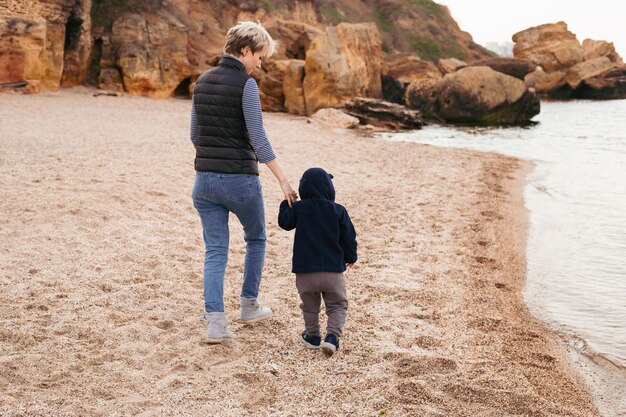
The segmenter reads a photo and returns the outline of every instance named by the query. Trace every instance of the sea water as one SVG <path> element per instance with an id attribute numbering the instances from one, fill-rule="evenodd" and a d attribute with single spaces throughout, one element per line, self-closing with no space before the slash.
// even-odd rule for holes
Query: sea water
<path id="1" fill-rule="evenodd" d="M 477 128 L 430 125 L 416 131 L 380 134 L 386 140 L 419 142 L 433 145 L 496 152 L 534 161 L 536 165 L 528 177 L 524 195 L 529 214 L 529 229 L 527 249 L 527 279 L 524 296 L 532 312 L 567 341 L 589 356 L 606 360 L 622 370 L 626 369 L 626 100 L 600 101 L 541 102 L 541 113 L 533 119 L 537 124 L 525 127 L 505 127 Z"/>

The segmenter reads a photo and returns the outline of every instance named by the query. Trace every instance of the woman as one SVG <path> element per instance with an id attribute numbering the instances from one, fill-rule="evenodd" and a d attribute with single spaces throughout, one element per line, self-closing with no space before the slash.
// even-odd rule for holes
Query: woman
<path id="1" fill-rule="evenodd" d="M 193 192 L 193 201 L 201 219 L 205 244 L 204 289 L 205 313 L 203 317 L 208 321 L 207 330 L 209 342 L 218 343 L 235 335 L 228 331 L 223 299 L 224 274 L 227 262 L 229 237 L 228 220 L 229 212 L 233 212 L 243 226 L 246 250 L 240 305 L 241 309 L 240 321 L 251 323 L 270 318 L 272 309 L 260 305 L 257 299 L 265 255 L 266 238 L 263 197 L 258 175 L 258 162 L 266 164 L 276 178 L 289 204 L 298 199 L 277 161 L 263 127 L 262 115 L 257 84 L 250 74 L 261 66 L 262 59 L 273 54 L 277 46 L 270 35 L 258 22 L 242 22 L 228 30 L 224 51 L 225 55 L 216 67 L 203 73 L 198 79 L 194 88 L 191 118 L 191 139 L 196 149 L 195 168 L 197 172 Z"/>

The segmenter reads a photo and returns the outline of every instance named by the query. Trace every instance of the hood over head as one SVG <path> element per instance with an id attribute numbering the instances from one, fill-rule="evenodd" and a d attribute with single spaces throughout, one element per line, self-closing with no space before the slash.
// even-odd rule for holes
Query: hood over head
<path id="1" fill-rule="evenodd" d="M 324 199 L 334 201 L 335 199 L 335 190 L 331 180 L 334 177 L 321 168 L 311 168 L 306 170 L 301 178 L 298 191 L 301 199 Z"/>

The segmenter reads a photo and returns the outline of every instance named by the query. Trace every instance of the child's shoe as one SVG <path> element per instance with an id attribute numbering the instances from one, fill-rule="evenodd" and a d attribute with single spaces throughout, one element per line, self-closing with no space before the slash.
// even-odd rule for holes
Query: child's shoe
<path id="1" fill-rule="evenodd" d="M 304 345 L 309 349 L 319 349 L 320 347 L 321 337 L 319 336 L 312 336 L 308 334 L 306 330 L 301 333 L 300 338 Z"/>
<path id="2" fill-rule="evenodd" d="M 339 339 L 333 334 L 327 334 L 324 340 L 324 342 L 322 342 L 320 346 L 322 350 L 326 355 L 330 357 L 331 356 L 339 349 Z"/>

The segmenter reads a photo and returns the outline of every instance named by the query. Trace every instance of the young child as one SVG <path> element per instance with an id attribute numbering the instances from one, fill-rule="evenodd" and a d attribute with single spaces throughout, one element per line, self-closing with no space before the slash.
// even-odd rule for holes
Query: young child
<path id="1" fill-rule="evenodd" d="M 281 203 L 278 218 L 279 226 L 286 230 L 296 229 L 293 250 L 293 265 L 292 270 L 296 275 L 296 285 L 302 302 L 301 307 L 305 324 L 305 329 L 300 336 L 303 343 L 310 349 L 322 349 L 326 355 L 331 356 L 339 347 L 339 339 L 342 335 L 342 329 L 345 322 L 348 303 L 343 272 L 357 261 L 357 246 L 355 229 L 345 208 L 335 202 L 335 190 L 331 180 L 333 176 L 320 168 L 309 168 L 302 176 L 299 186 L 300 201 L 294 202 L 290 208 L 286 200 Z M 321 344 L 319 317 L 321 297 L 323 298 L 328 319 L 326 336 Z"/>

